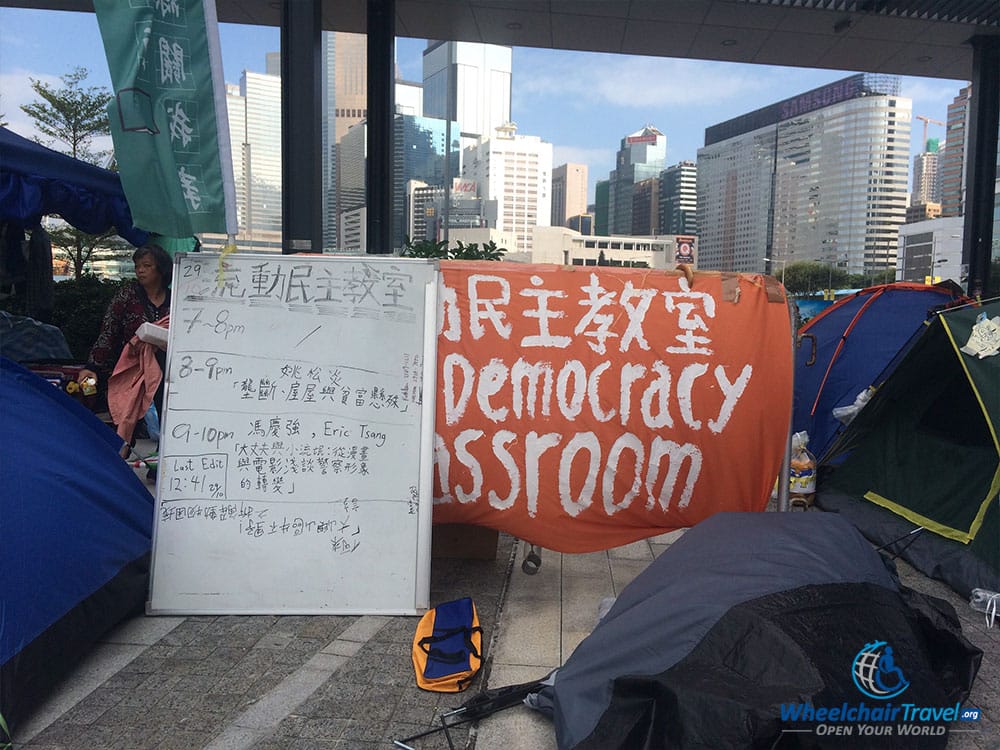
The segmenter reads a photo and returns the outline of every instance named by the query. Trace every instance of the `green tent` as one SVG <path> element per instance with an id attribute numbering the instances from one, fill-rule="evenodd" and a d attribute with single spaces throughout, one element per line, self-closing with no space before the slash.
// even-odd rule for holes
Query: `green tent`
<path id="1" fill-rule="evenodd" d="M 1000 343 L 1000 307 L 1000 300 L 942 312 L 929 320 L 921 335 L 867 405 L 845 431 L 826 462 L 833 467 L 820 479 L 828 497 L 837 495 L 873 503 L 910 523 L 901 529 L 919 527 L 953 543 L 928 554 L 925 545 L 921 570 L 945 580 L 964 593 L 973 587 L 995 588 L 1000 576 L 1000 466 L 1000 354 L 979 357 L 967 344 Z M 861 531 L 885 543 L 895 530 L 873 535 L 863 525 Z M 885 515 L 867 513 L 867 526 Z M 822 493 L 818 504 L 827 509 L 844 510 L 823 501 Z"/>

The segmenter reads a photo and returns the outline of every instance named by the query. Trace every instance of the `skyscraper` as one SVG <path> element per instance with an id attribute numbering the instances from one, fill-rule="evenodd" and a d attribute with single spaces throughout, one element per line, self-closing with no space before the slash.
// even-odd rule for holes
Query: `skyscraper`
<path id="1" fill-rule="evenodd" d="M 516 248 L 507 249 L 530 253 L 532 246 L 532 228 L 537 225 L 549 226 L 551 215 L 552 144 L 542 141 L 539 137 L 516 135 L 516 126 L 510 125 L 495 129 L 492 136 L 465 150 L 463 161 L 463 177 L 478 182 L 480 198 L 497 202 L 497 229 L 515 236 Z"/>
<path id="2" fill-rule="evenodd" d="M 239 86 L 227 85 L 227 102 L 237 206 L 238 240 L 240 246 L 249 249 L 281 249 L 282 214 L 281 122 L 281 79 L 277 76 L 244 71 Z"/>
<path id="3" fill-rule="evenodd" d="M 697 214 L 697 164 L 692 161 L 683 161 L 666 169 L 660 174 L 659 221 L 659 233 L 671 235 L 690 235 L 698 233 Z"/>
<path id="4" fill-rule="evenodd" d="M 636 236 L 652 236 L 660 233 L 659 226 L 659 195 L 660 191 L 659 178 L 654 176 L 635 183 L 632 192 L 632 234 Z"/>
<path id="5" fill-rule="evenodd" d="M 323 32 L 322 37 L 321 56 L 322 62 L 321 75 L 322 117 L 321 128 L 323 211 L 323 247 L 325 251 L 335 251 L 337 247 L 338 188 L 337 183 L 337 144 L 350 128 L 364 120 L 367 115 L 367 58 L 366 35 L 340 32 Z"/>
<path id="6" fill-rule="evenodd" d="M 366 207 L 367 194 L 366 189 L 367 125 L 363 122 L 353 126 L 341 139 L 337 147 L 338 166 L 337 227 L 337 247 L 339 252 L 362 253 L 366 252 L 365 241 L 362 231 L 366 221 L 361 217 Z"/>
<path id="7" fill-rule="evenodd" d="M 608 232 L 612 234 L 631 235 L 636 234 L 632 223 L 633 189 L 635 184 L 651 177 L 657 177 L 666 165 L 666 139 L 662 132 L 648 125 L 642 129 L 623 138 L 616 159 L 616 166 L 609 176 L 609 221 Z"/>
<path id="8" fill-rule="evenodd" d="M 610 184 L 610 180 L 598 180 L 595 185 L 594 222 L 594 234 L 600 236 L 609 236 L 609 212 L 610 208 L 609 204 Z"/>
<path id="9" fill-rule="evenodd" d="M 409 202 L 407 184 L 416 181 L 432 186 L 442 186 L 446 169 L 445 156 L 447 152 L 445 134 L 447 123 L 438 119 L 396 114 L 394 120 L 394 156 L 392 225 L 389 234 L 393 252 L 402 248 L 411 223 L 406 213 Z M 338 149 L 340 168 L 340 193 L 339 200 L 341 221 L 349 213 L 355 216 L 366 206 L 367 121 L 352 127 L 341 140 Z M 356 252 L 365 250 L 360 245 L 361 237 L 356 231 L 345 231 L 342 226 L 338 245 L 344 252 Z M 456 148 L 451 148 L 451 165 L 446 170 L 457 171 L 458 155 Z"/>
<path id="10" fill-rule="evenodd" d="M 940 154 L 937 139 L 928 139 L 925 145 L 925 151 L 914 156 L 911 201 L 911 206 L 922 205 L 941 202 L 941 185 L 939 165 Z"/>
<path id="11" fill-rule="evenodd" d="M 899 226 L 905 221 L 908 187 L 911 100 L 899 96 L 899 77 L 874 74 L 857 74 L 705 129 L 705 146 L 697 152 L 699 263 L 700 268 L 745 272 L 766 270 L 765 258 L 785 263 L 809 259 L 832 264 L 849 273 L 873 272 L 895 267 Z"/>
<path id="12" fill-rule="evenodd" d="M 971 85 L 962 89 L 947 108 L 946 142 L 940 166 L 941 180 L 941 200 L 943 217 L 964 215 L 965 185 L 965 170 L 967 134 Z"/>
<path id="13" fill-rule="evenodd" d="M 443 41 L 429 41 L 423 53 L 423 116 L 458 122 L 460 134 L 451 134 L 453 139 L 459 139 L 463 149 L 474 145 L 480 137 L 492 137 L 495 128 L 505 125 L 511 118 L 511 89 L 512 49 L 508 47 L 467 42 Z"/>
<path id="14" fill-rule="evenodd" d="M 446 138 L 447 123 L 442 119 L 396 114 L 394 121 L 394 145 L 395 151 L 393 185 L 393 225 L 390 235 L 394 250 L 402 250 L 410 222 L 407 213 L 407 183 L 418 181 L 431 186 L 443 186 L 446 174 L 454 175 L 458 170 L 459 155 L 457 148 L 448 149 Z M 450 155 L 450 164 L 445 163 Z M 451 123 L 452 128 L 457 127 L 455 123 Z"/>
<path id="15" fill-rule="evenodd" d="M 588 168 L 586 164 L 567 163 L 554 168 L 552 175 L 552 203 L 551 226 L 566 226 L 570 217 L 586 214 L 587 202 Z"/>

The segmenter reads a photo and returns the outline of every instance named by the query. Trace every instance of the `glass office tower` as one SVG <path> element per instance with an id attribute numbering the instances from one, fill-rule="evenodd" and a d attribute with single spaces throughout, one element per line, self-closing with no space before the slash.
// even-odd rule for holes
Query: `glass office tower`
<path id="1" fill-rule="evenodd" d="M 704 147 L 698 151 L 698 217 L 700 268 L 747 272 L 767 271 L 765 257 L 781 263 L 809 260 L 828 263 L 852 274 L 871 273 L 895 267 L 899 227 L 906 219 L 912 101 L 899 96 L 899 77 L 875 74 L 858 74 L 707 128 Z"/>

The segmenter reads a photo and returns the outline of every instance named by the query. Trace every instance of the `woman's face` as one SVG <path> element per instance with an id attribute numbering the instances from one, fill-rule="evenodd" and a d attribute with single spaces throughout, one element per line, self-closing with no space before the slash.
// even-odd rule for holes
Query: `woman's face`
<path id="1" fill-rule="evenodd" d="M 155 287 L 160 285 L 161 281 L 161 275 L 156 266 L 154 258 L 150 255 L 145 255 L 136 260 L 134 264 L 136 277 L 140 284 L 145 287 Z"/>

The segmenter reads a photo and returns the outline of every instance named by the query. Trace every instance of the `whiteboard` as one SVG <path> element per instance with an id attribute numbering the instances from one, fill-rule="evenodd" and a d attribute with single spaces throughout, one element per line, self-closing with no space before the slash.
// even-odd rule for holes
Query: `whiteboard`
<path id="1" fill-rule="evenodd" d="M 205 254 L 181 254 L 175 259 L 148 608 L 149 614 L 416 614 L 429 606 L 436 331 L 437 263 L 418 259 L 255 254 Z"/>

